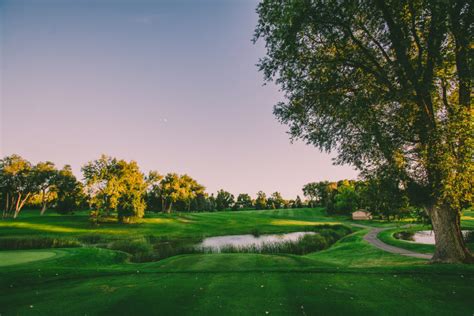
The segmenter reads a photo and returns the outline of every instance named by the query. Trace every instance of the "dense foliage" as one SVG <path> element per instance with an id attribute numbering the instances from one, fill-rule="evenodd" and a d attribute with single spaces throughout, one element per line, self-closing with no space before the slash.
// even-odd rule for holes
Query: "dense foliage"
<path id="1" fill-rule="evenodd" d="M 370 212 L 374 215 L 387 219 L 394 218 L 402 218 L 408 216 L 420 217 L 424 219 L 423 213 L 414 205 L 410 205 L 407 192 L 398 187 L 393 182 L 372 178 L 367 180 L 343 180 L 335 182 L 322 181 L 320 182 L 312 182 L 304 185 L 303 190 L 304 194 L 308 197 L 310 206 L 322 206 L 331 214 L 343 214 L 348 215 L 357 210 L 362 209 Z"/>
<path id="2" fill-rule="evenodd" d="M 43 162 L 33 165 L 28 161 L 17 155 L 11 155 L 0 160 L 0 206 L 3 211 L 2 218 L 11 217 L 16 218 L 27 203 L 38 206 L 41 210 L 42 215 L 50 205 L 58 211 L 74 210 L 83 203 L 82 184 L 75 177 L 72 173 L 70 167 L 66 165 L 62 170 L 57 170 L 52 162 Z"/>

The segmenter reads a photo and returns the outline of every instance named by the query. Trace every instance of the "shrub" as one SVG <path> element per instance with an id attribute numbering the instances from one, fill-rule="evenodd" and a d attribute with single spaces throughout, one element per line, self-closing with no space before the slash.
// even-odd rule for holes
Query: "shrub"
<path id="1" fill-rule="evenodd" d="M 394 237 L 397 239 L 399 239 L 413 241 L 414 232 L 405 231 L 401 231 L 394 234 Z"/>
<path id="2" fill-rule="evenodd" d="M 251 231 L 251 235 L 253 235 L 255 237 L 259 237 L 261 234 L 260 230 L 257 228 L 253 228 Z"/>

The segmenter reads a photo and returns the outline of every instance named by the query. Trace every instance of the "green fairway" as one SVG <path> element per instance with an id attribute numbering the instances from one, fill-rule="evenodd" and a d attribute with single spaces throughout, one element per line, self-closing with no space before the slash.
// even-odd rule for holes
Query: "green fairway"
<path id="1" fill-rule="evenodd" d="M 471 265 L 429 265 L 426 260 L 391 254 L 375 248 L 362 239 L 368 230 L 361 229 L 345 237 L 328 249 L 302 256 L 287 254 L 270 255 L 264 254 L 199 254 L 181 255 L 154 262 L 129 263 L 127 253 L 93 247 L 85 247 L 53 250 L 5 251 L 0 254 L 8 258 L 9 265 L 3 264 L 0 274 L 0 315 L 93 315 L 110 314 L 121 315 L 144 314 L 227 315 L 285 315 L 290 314 L 313 315 L 319 314 L 386 315 L 414 314 L 421 315 L 471 315 L 474 311 L 472 296 L 474 269 Z M 334 223 L 351 223 L 347 218 L 327 217 L 322 210 L 292 210 L 232 212 L 153 216 L 136 225 L 105 224 L 92 230 L 109 238 L 118 235 L 131 238 L 141 235 L 188 237 L 199 237 L 231 233 L 248 233 L 257 225 L 262 232 L 276 232 L 295 231 L 321 224 Z M 75 238 L 88 233 L 89 228 L 86 216 L 34 216 L 30 214 L 16 222 L 4 220 L 1 236 L 23 236 L 30 233 L 34 236 L 50 235 Z M 46 260 L 45 254 L 60 254 Z M 29 263 L 19 258 L 32 258 Z M 378 226 L 389 224 L 373 223 Z M 469 217 L 465 223 L 470 226 Z"/>

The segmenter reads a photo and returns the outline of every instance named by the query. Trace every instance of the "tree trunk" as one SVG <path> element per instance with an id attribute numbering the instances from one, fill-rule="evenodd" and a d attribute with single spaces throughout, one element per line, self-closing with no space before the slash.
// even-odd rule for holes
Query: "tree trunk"
<path id="1" fill-rule="evenodd" d="M 12 218 L 16 219 L 24 205 L 28 199 L 31 193 L 28 193 L 21 201 L 21 194 L 19 193 L 18 199 L 15 210 L 14 217 Z"/>
<path id="2" fill-rule="evenodd" d="M 44 214 L 46 210 L 46 205 L 47 207 L 46 202 L 43 202 L 42 204 L 42 208 L 40 214 L 40 215 L 44 215 Z"/>
<path id="3" fill-rule="evenodd" d="M 44 214 L 46 210 L 46 191 L 47 190 L 43 189 L 42 194 L 42 208 L 40 214 L 40 215 L 44 215 Z"/>
<path id="4" fill-rule="evenodd" d="M 432 263 L 474 263 L 473 257 L 467 248 L 462 235 L 460 224 L 460 213 L 457 211 L 446 206 L 434 206 L 429 211 L 435 236 L 436 249 L 433 257 L 431 260 Z"/>
<path id="5" fill-rule="evenodd" d="M 19 209 L 21 198 L 21 193 L 18 193 L 18 196 L 15 204 L 15 208 L 13 218 L 16 219 L 19 213 Z"/>
<path id="6" fill-rule="evenodd" d="M 9 198 L 9 194 L 7 191 L 6 196 L 5 203 L 5 207 L 3 211 L 3 214 L 2 218 L 6 218 L 8 216 L 9 206 L 9 202 L 10 196 Z"/>

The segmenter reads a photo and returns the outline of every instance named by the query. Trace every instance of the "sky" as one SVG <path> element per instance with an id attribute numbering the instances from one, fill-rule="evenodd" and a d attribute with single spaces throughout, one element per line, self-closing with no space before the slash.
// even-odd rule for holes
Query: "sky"
<path id="1" fill-rule="evenodd" d="M 178 0 L 172 1 L 118 0 L 0 0 L 0 157 L 16 153 L 34 163 L 47 160 L 55 162 L 58 167 L 69 164 L 80 179 L 80 166 L 104 154 L 138 162 L 143 171 L 156 170 L 163 174 L 168 172 L 187 173 L 212 192 L 222 188 L 235 194 L 279 191 L 288 199 L 302 194 L 301 189 L 305 183 L 324 180 L 355 179 L 358 173 L 349 166 L 334 166 L 329 155 L 301 142 L 291 143 L 285 126 L 280 124 L 272 114 L 273 105 L 284 98 L 274 84 L 264 85 L 263 76 L 256 65 L 265 52 L 263 41 L 253 45 L 251 40 L 257 21 L 255 9 L 258 2 L 249 0 Z"/>

